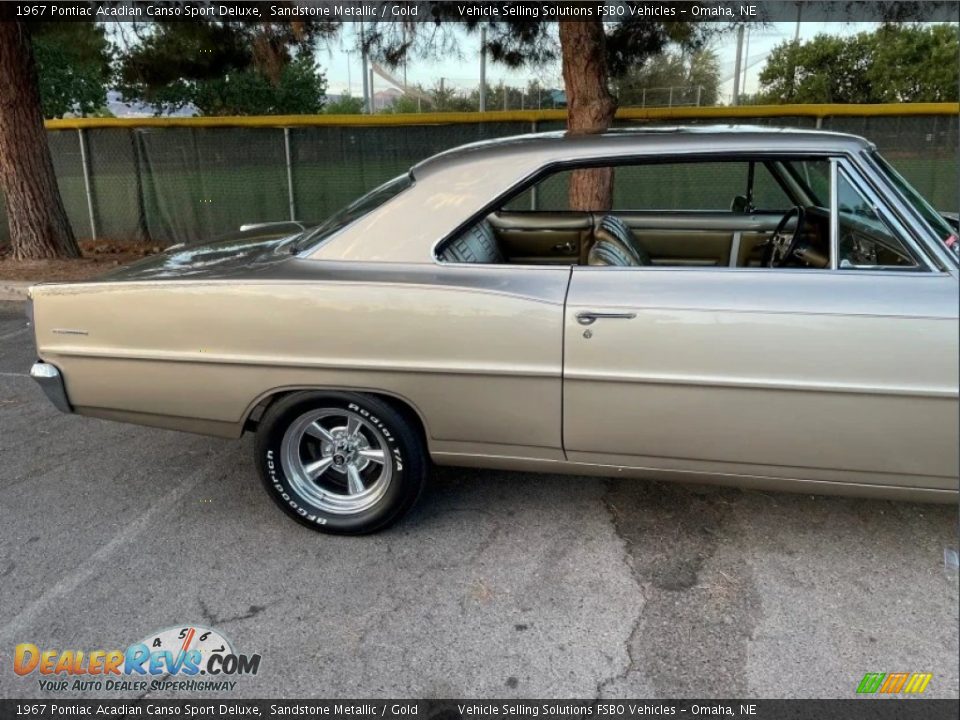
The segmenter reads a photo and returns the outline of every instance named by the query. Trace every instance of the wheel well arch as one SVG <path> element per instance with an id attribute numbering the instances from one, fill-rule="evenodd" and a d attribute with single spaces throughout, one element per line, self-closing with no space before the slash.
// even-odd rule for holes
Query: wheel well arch
<path id="1" fill-rule="evenodd" d="M 319 386 L 298 386 L 276 388 L 262 394 L 251 403 L 245 411 L 241 422 L 242 432 L 255 432 L 260 420 L 268 408 L 283 397 L 300 392 L 351 392 L 373 396 L 388 404 L 402 415 L 419 434 L 426 450 L 430 450 L 430 437 L 427 424 L 422 413 L 412 401 L 398 394 L 375 389 L 365 389 Z"/>

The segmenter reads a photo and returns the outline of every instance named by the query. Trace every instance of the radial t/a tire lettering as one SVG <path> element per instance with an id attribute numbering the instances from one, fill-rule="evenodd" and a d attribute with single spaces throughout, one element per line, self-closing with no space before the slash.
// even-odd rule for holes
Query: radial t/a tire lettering
<path id="1" fill-rule="evenodd" d="M 298 392 L 283 398 L 269 407 L 259 425 L 255 447 L 258 469 L 267 492 L 286 513 L 299 522 L 317 531 L 342 534 L 363 534 L 377 531 L 396 521 L 414 505 L 425 484 L 428 463 L 421 435 L 400 412 L 379 398 L 357 393 L 329 392 Z"/>

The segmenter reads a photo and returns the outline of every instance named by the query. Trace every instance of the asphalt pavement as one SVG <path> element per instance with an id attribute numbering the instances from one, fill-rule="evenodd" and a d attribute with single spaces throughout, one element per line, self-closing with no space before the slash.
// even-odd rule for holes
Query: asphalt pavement
<path id="1" fill-rule="evenodd" d="M 162 628 L 196 624 L 221 630 L 239 652 L 262 655 L 258 675 L 239 678 L 233 697 L 851 697 L 865 672 L 932 672 L 926 696 L 958 698 L 958 574 L 944 564 L 944 550 L 957 548 L 957 507 L 753 492 L 703 486 L 443 468 L 435 471 L 430 488 L 416 509 L 396 527 L 372 537 L 348 538 L 319 535 L 285 518 L 261 489 L 252 461 L 252 437 L 228 441 L 58 414 L 26 374 L 35 357 L 29 330 L 23 329 L 22 304 L 0 302 L 0 697 L 53 697 L 39 687 L 37 672 L 21 678 L 11 670 L 14 645 L 29 642 L 43 649 L 122 649 Z M 134 690 L 110 697 L 143 696 Z"/>

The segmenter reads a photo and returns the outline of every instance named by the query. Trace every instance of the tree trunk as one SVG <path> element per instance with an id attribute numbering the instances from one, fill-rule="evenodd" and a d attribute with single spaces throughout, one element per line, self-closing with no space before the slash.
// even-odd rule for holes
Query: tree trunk
<path id="1" fill-rule="evenodd" d="M 16 4 L 0 3 L 0 189 L 5 197 L 14 259 L 33 259 L 63 257 L 79 257 L 80 253 L 67 217 L 57 185 L 43 121 L 36 68 L 27 28 L 24 23 L 11 20 Z"/>
<path id="2" fill-rule="evenodd" d="M 568 116 L 567 122 L 568 132 L 572 134 L 601 133 L 610 127 L 616 111 L 616 103 L 609 91 L 604 29 L 601 20 L 584 21 L 560 21 L 559 32 Z M 594 211 L 608 210 L 612 207 L 613 169 L 609 167 L 575 171 L 570 175 L 569 204 L 571 210 Z"/>

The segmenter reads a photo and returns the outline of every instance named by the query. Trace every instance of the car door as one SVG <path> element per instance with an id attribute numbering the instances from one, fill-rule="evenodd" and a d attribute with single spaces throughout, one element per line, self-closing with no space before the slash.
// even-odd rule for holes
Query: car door
<path id="1" fill-rule="evenodd" d="M 957 278 L 931 269 L 904 272 L 849 269 L 748 269 L 578 266 L 573 269 L 565 313 L 563 434 L 566 457 L 575 462 L 709 474 L 956 489 L 958 466 L 958 371 Z"/>

